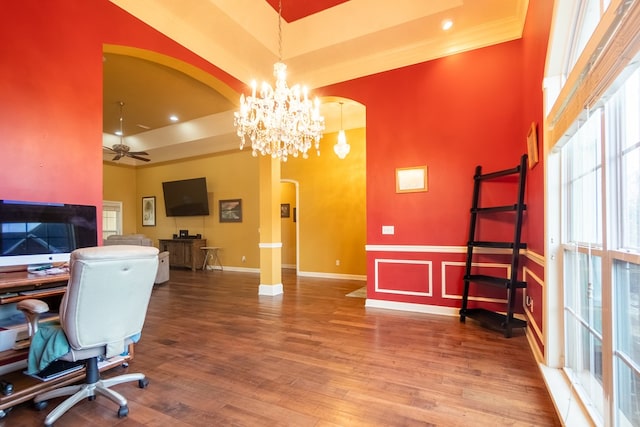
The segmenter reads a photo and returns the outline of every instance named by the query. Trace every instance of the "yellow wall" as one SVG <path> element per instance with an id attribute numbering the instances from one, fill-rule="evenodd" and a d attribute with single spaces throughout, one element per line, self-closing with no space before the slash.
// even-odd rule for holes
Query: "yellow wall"
<path id="1" fill-rule="evenodd" d="M 365 128 L 346 131 L 347 140 L 351 147 L 351 151 L 345 159 L 341 160 L 333 153 L 333 146 L 337 140 L 337 133 L 325 134 L 321 142 L 321 155 L 317 156 L 312 152 L 307 160 L 291 159 L 282 165 L 282 178 L 297 181 L 299 185 L 299 199 L 297 205 L 297 218 L 299 230 L 299 271 L 304 272 L 320 272 L 342 274 L 366 275 L 366 175 Z M 336 259 L 341 263 L 336 266 Z"/>
<path id="2" fill-rule="evenodd" d="M 251 156 L 251 150 L 239 150 L 155 165 L 144 165 L 135 168 L 104 163 L 104 200 L 123 201 L 124 233 L 145 233 L 158 247 L 158 239 L 169 239 L 181 229 L 188 229 L 191 235 L 200 234 L 207 239 L 207 244 L 221 247 L 220 257 L 224 266 L 259 269 L 259 204 L 258 159 Z M 299 200 L 295 199 L 295 184 L 282 183 L 282 203 L 290 203 L 290 218 L 281 218 L 283 247 L 282 254 L 282 265 L 292 266 L 296 265 L 296 225 L 299 233 L 299 268 L 301 272 L 360 275 L 366 275 L 366 206 L 365 129 L 347 130 L 347 139 L 352 148 L 350 154 L 342 161 L 332 152 L 338 133 L 325 134 L 321 142 L 321 156 L 310 153 L 309 159 L 292 158 L 282 164 L 281 179 L 298 182 Z M 199 177 L 206 177 L 209 195 L 210 215 L 205 217 L 166 217 L 161 182 Z M 219 223 L 219 203 L 220 199 L 242 199 L 243 219 L 241 223 Z M 156 196 L 156 227 L 142 227 L 142 197 Z M 294 206 L 297 212 L 297 224 L 293 220 Z"/>

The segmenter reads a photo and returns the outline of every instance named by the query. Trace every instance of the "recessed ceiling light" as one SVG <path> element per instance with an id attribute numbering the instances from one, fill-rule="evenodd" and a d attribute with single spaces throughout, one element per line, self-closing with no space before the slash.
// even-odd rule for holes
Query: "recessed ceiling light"
<path id="1" fill-rule="evenodd" d="M 441 26 L 444 31 L 446 31 L 452 28 L 453 24 L 453 21 L 450 19 L 445 19 L 444 21 L 443 19 Z"/>
<path id="2" fill-rule="evenodd" d="M 168 118 L 173 122 L 177 122 L 179 119 L 176 115 L 172 115 Z"/>

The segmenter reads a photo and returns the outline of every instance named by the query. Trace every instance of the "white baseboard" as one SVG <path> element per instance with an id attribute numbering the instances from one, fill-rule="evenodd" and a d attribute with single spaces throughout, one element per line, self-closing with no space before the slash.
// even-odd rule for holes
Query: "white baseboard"
<path id="1" fill-rule="evenodd" d="M 268 285 L 260 284 L 259 286 L 259 290 L 258 294 L 260 295 L 267 296 L 274 296 L 279 295 L 284 293 L 283 290 L 283 285 L 281 284 Z"/>

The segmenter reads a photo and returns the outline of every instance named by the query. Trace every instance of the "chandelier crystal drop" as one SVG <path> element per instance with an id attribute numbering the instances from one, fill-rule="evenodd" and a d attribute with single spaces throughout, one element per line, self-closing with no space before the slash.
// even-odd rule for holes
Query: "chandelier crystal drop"
<path id="1" fill-rule="evenodd" d="M 240 95 L 240 110 L 234 113 L 234 125 L 241 140 L 240 150 L 250 142 L 253 156 L 262 155 L 268 155 L 286 162 L 288 156 L 308 158 L 308 151 L 313 146 L 320 155 L 319 142 L 325 129 L 324 118 L 320 113 L 320 103 L 317 98 L 312 102 L 308 97 L 307 89 L 296 85 L 290 88 L 286 84 L 286 65 L 281 62 L 281 3 L 280 1 L 279 20 L 280 61 L 274 64 L 275 89 L 264 81 L 259 93 L 260 97 L 256 96 L 256 83 L 252 81 L 252 92 L 250 96 Z"/>

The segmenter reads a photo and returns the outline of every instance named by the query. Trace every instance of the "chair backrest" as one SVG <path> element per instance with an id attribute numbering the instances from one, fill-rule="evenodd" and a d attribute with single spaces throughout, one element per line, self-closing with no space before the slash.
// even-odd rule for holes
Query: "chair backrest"
<path id="1" fill-rule="evenodd" d="M 70 277 L 67 289 L 60 306 L 60 321 L 70 346 L 76 350 L 104 346 L 118 351 L 106 355 L 109 357 L 124 351 L 124 340 L 141 332 L 154 283 L 158 262 L 158 249 L 154 247 L 119 245 L 108 246 L 84 248 L 73 251 L 70 258 Z"/>

